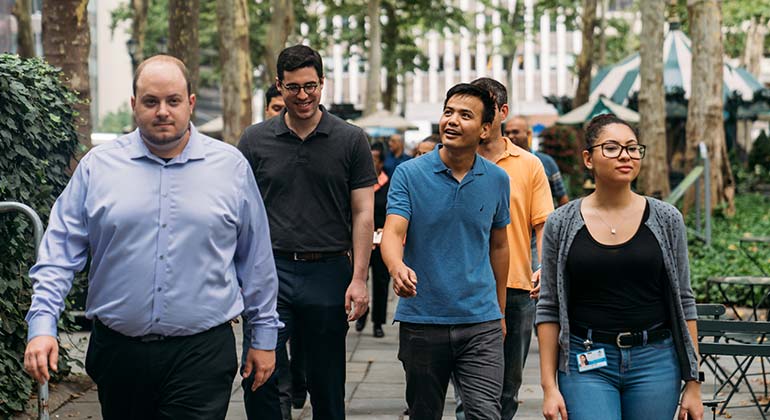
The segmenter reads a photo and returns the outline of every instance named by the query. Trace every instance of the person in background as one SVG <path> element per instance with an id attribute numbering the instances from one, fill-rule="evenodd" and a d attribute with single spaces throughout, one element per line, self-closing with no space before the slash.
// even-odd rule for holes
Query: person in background
<path id="1" fill-rule="evenodd" d="M 390 152 L 386 155 L 384 163 L 384 170 L 387 176 L 391 178 L 397 166 L 412 158 L 405 151 L 405 145 L 403 135 L 399 134 L 393 134 L 388 141 L 388 147 Z"/>
<path id="2" fill-rule="evenodd" d="M 544 168 L 549 184 L 555 208 L 558 207 L 569 201 L 558 166 L 551 156 L 538 151 L 533 151 L 534 155 L 540 159 Z M 532 131 L 529 126 L 526 117 L 518 115 L 510 118 L 505 124 L 504 133 L 512 142 L 524 150 L 531 152 L 530 146 L 531 146 Z M 540 259 L 538 253 L 538 248 L 535 240 L 537 236 L 533 234 L 530 245 L 532 256 L 532 270 L 538 270 Z"/>
<path id="3" fill-rule="evenodd" d="M 36 262 L 30 272 L 34 290 L 28 316 L 29 340 L 25 354 L 25 367 L 37 381 L 49 380 L 48 366 L 55 370 L 58 356 L 57 324 L 75 273 L 82 270 L 91 256 L 86 317 L 94 321 L 86 355 L 85 370 L 97 385 L 103 419 L 225 419 L 238 362 L 231 320 L 242 314 L 250 339 L 244 341 L 243 374 L 254 378 L 252 389 L 260 387 L 274 371 L 277 330 L 282 326 L 275 311 L 278 286 L 265 208 L 249 164 L 234 147 L 199 133 L 190 120 L 196 101 L 185 64 L 172 56 L 156 55 L 142 62 L 136 69 L 130 101 L 137 129 L 107 144 L 91 149 L 79 163 L 69 183 L 54 204 Z"/>
<path id="4" fill-rule="evenodd" d="M 384 337 L 384 332 L 382 326 L 386 321 L 388 293 L 388 288 L 390 276 L 382 258 L 380 247 L 380 242 L 386 217 L 387 196 L 389 188 L 389 177 L 383 172 L 384 156 L 384 148 L 382 143 L 372 143 L 371 148 L 371 153 L 377 175 L 377 183 L 374 187 L 374 218 L 375 238 L 370 263 L 372 274 L 372 310 L 373 335 L 376 339 Z M 368 312 L 356 321 L 356 331 L 362 331 L 365 327 Z"/>
<path id="5" fill-rule="evenodd" d="M 285 107 L 285 103 L 283 98 L 274 83 L 268 87 L 265 93 L 265 119 L 269 119 L 280 114 Z"/>
<path id="6" fill-rule="evenodd" d="M 415 149 L 414 153 L 414 157 L 418 157 L 427 153 L 435 149 L 435 146 L 440 143 L 440 138 L 437 134 L 432 134 L 424 139 L 419 143 Z"/>
<path id="7" fill-rule="evenodd" d="M 562 176 L 556 163 L 552 157 L 539 151 L 532 152 L 541 160 L 547 176 L 555 206 L 558 207 L 567 203 L 569 199 L 564 186 Z M 530 151 L 532 132 L 528 124 L 526 117 L 518 115 L 510 118 L 505 123 L 504 135 L 508 137 L 514 144 L 525 150 Z"/>
<path id="8" fill-rule="evenodd" d="M 639 143 L 636 131 L 626 122 L 611 113 L 592 118 L 586 129 L 586 146 L 582 154 L 584 164 L 593 174 L 597 188 L 588 197 L 572 201 L 556 210 L 546 222 L 543 244 L 542 288 L 536 314 L 541 366 L 541 384 L 544 392 L 543 411 L 545 419 L 594 420 L 600 412 L 602 419 L 613 420 L 673 419 L 679 402 L 678 420 L 703 420 L 703 414 L 698 369 L 696 306 L 690 283 L 686 228 L 682 216 L 673 205 L 634 193 L 630 186 L 640 171 L 646 147 Z M 581 355 L 594 362 L 585 367 L 580 366 Z M 682 380 L 687 381 L 679 404 Z"/>

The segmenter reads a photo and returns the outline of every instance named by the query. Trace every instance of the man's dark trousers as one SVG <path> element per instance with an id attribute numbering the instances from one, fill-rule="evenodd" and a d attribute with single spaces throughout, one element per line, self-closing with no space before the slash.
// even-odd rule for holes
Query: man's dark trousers
<path id="1" fill-rule="evenodd" d="M 302 338 L 305 360 L 307 385 L 313 410 L 313 418 L 334 420 L 344 419 L 345 373 L 345 338 L 348 328 L 347 317 L 344 306 L 344 296 L 352 276 L 351 260 L 346 256 L 337 256 L 315 261 L 293 261 L 287 258 L 276 256 L 275 261 L 279 279 L 279 290 L 277 307 L 280 320 L 286 325 L 278 333 L 277 352 L 285 352 L 285 345 L 295 328 Z M 254 392 L 250 391 L 253 375 L 243 381 L 245 407 L 249 420 L 281 420 L 281 414 L 278 389 L 279 371 L 289 367 L 281 363 L 269 381 Z M 288 360 L 284 357 L 277 356 L 277 360 Z"/>
<path id="2" fill-rule="evenodd" d="M 86 357 L 86 371 L 98 386 L 98 393 L 103 418 L 107 420 L 120 419 L 140 420 L 149 419 L 189 419 L 212 420 L 225 418 L 232 388 L 232 383 L 237 370 L 237 359 L 234 336 L 231 325 L 227 323 L 192 336 L 166 338 L 162 340 L 145 342 L 115 332 L 97 321 L 92 331 Z"/>

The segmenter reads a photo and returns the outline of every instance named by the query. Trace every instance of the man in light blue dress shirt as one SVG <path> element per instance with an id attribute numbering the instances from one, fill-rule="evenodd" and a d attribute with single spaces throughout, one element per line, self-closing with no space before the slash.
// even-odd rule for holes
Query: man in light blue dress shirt
<path id="1" fill-rule="evenodd" d="M 276 314 L 277 280 L 264 204 L 248 162 L 236 148 L 198 133 L 190 121 L 196 95 L 191 94 L 188 74 L 183 62 L 168 56 L 155 56 L 142 63 L 136 70 L 131 104 L 138 130 L 90 151 L 81 161 L 66 189 L 55 203 L 35 266 L 29 271 L 35 289 L 27 319 L 29 328 L 25 367 L 38 382 L 49 378 L 48 367 L 55 370 L 58 354 L 57 323 L 75 272 L 82 270 L 91 256 L 86 316 L 95 321 L 86 358 L 86 371 L 96 381 L 104 419 L 224 419 L 237 366 L 235 342 L 230 321 L 243 313 L 252 337 L 242 374 L 255 374 L 255 389 L 274 371 L 277 330 L 282 326 Z"/>

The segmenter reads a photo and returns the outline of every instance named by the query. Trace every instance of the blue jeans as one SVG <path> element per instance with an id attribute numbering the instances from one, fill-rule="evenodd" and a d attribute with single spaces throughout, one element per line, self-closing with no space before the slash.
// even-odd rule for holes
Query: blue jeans
<path id="1" fill-rule="evenodd" d="M 568 414 L 569 420 L 631 420 L 672 419 L 678 404 L 681 383 L 680 368 L 672 338 L 642 346 L 625 349 L 621 349 L 614 345 L 595 343 L 590 350 L 604 348 L 607 359 L 608 366 L 582 373 L 578 372 L 576 355 L 585 351 L 583 339 L 572 335 L 570 339 L 569 374 L 559 371 L 558 376 L 559 388 L 564 398 Z"/>

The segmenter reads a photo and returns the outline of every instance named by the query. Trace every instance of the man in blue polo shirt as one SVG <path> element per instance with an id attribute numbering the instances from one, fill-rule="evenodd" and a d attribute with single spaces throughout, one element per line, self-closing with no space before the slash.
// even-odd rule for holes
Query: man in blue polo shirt
<path id="1" fill-rule="evenodd" d="M 509 260 L 506 227 L 509 223 L 509 179 L 504 170 L 475 154 L 478 144 L 489 135 L 495 111 L 493 100 L 484 89 L 468 84 L 458 84 L 447 93 L 439 126 L 442 144 L 419 159 L 413 159 L 398 166 L 391 181 L 381 252 L 393 280 L 394 291 L 401 298 L 394 318 L 400 322 L 399 356 L 405 371 L 407 384 L 406 395 L 410 416 L 417 419 L 441 419 L 450 374 L 454 375 L 460 387 L 468 419 L 499 419 L 503 374 L 503 346 L 506 285 Z"/>

